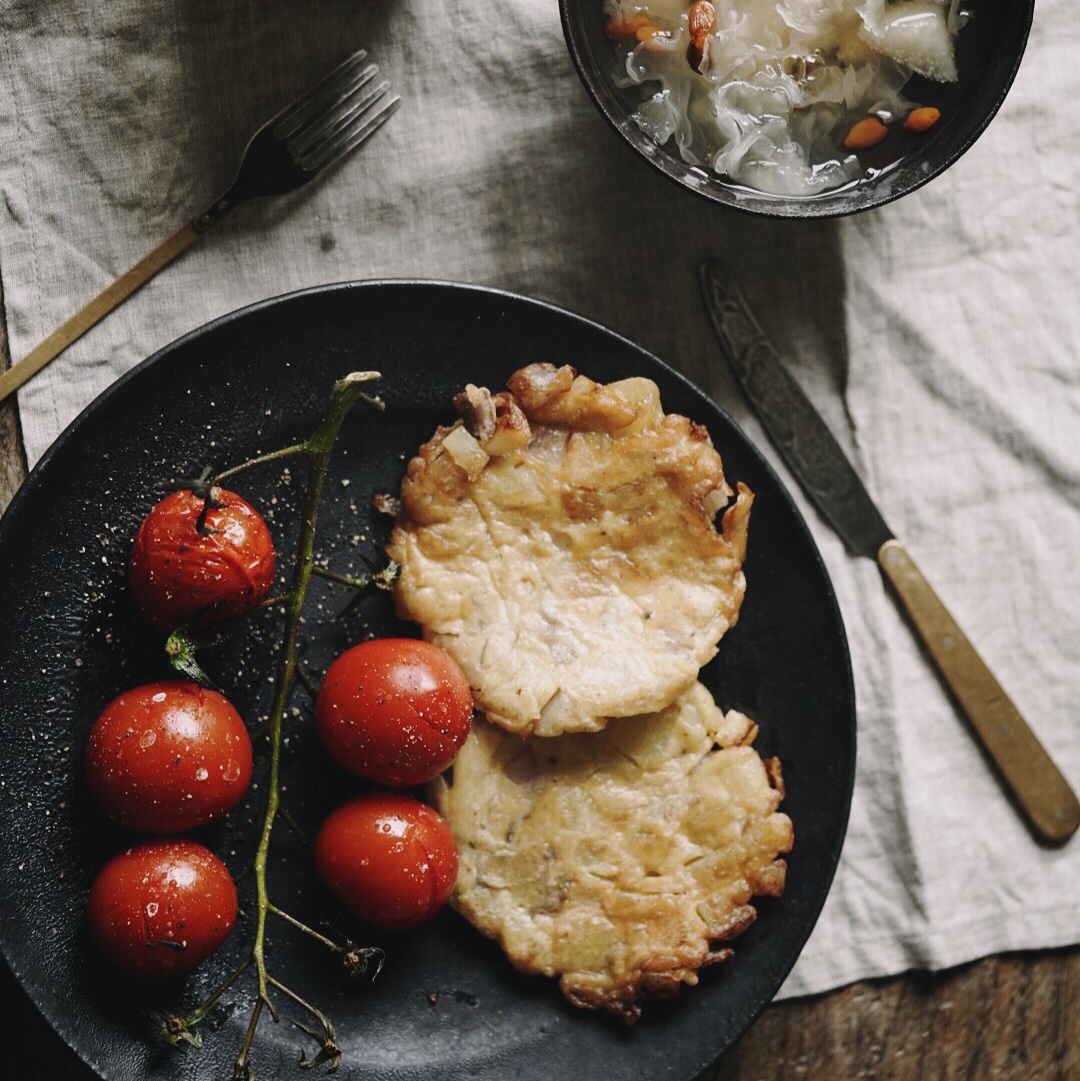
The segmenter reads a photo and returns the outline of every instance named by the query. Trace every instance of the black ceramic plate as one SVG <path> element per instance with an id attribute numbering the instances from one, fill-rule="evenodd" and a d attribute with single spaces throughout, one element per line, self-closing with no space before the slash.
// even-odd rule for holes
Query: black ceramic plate
<path id="1" fill-rule="evenodd" d="M 496 947 L 449 910 L 421 930 L 389 936 L 362 928 L 338 911 L 319 888 L 303 846 L 282 823 L 275 834 L 271 889 L 279 904 L 306 920 L 387 948 L 387 965 L 374 985 L 350 983 L 321 946 L 274 925 L 271 969 L 333 1017 L 346 1058 L 338 1076 L 397 1081 L 573 1077 L 581 1081 L 692 1079 L 743 1032 L 778 989 L 812 929 L 832 879 L 846 826 L 854 766 L 853 689 L 844 633 L 829 581 L 804 523 L 770 468 L 730 420 L 703 394 L 636 345 L 566 311 L 501 292 L 439 283 L 389 282 L 322 288 L 267 302 L 223 318 L 169 346 L 118 381 L 70 426 L 36 468 L 0 523 L 0 720 L 0 946 L 15 975 L 63 1039 L 105 1079 L 216 1079 L 229 1078 L 251 1004 L 250 982 L 228 992 L 205 1028 L 203 1049 L 184 1053 L 151 1041 L 147 1007 L 191 1008 L 244 954 L 252 928 L 242 919 L 225 949 L 185 984 L 146 988 L 117 976 L 98 960 L 84 929 L 84 903 L 95 869 L 127 839 L 105 823 L 86 793 L 80 761 L 87 728 L 105 702 L 124 688 L 167 675 L 158 638 L 136 616 L 125 581 L 127 550 L 140 519 L 176 479 L 194 475 L 204 463 L 219 468 L 304 437 L 320 414 L 334 379 L 354 369 L 384 371 L 385 414 L 355 410 L 345 425 L 334 458 L 320 521 L 319 553 L 340 571 L 358 570 L 387 528 L 370 506 L 372 492 L 395 489 L 409 455 L 452 411 L 449 397 L 467 381 L 499 388 L 514 368 L 539 359 L 572 363 L 599 381 L 639 373 L 659 382 L 665 406 L 707 425 L 731 476 L 756 491 L 743 615 L 704 677 L 723 706 L 743 709 L 761 722 L 760 747 L 783 761 L 796 839 L 785 896 L 760 905 L 760 920 L 736 945 L 735 960 L 704 973 L 701 985 L 651 1009 L 635 1028 L 567 1006 L 550 980 L 515 973 Z M 298 690 L 298 711 L 285 752 L 285 805 L 308 831 L 353 785 L 328 767 L 313 738 L 310 704 Z M 319 579 L 313 593 L 301 652 L 313 673 L 366 633 L 401 633 L 386 600 L 346 612 L 347 594 Z M 276 615 L 266 615 L 206 658 L 206 665 L 251 723 L 267 710 Z M 268 512 L 283 564 L 288 562 L 304 475 L 295 460 L 288 478 L 278 463 L 249 474 L 234 485 Z M 293 1077 L 304 1038 L 283 1016 L 297 1012 L 283 1005 L 280 1025 L 263 1019 L 251 1061 L 259 1078 Z M 240 811 L 200 834 L 237 871 L 251 858 L 263 786 Z"/>
<path id="2" fill-rule="evenodd" d="M 566 43 L 584 87 L 602 114 L 626 143 L 663 175 L 709 200 L 734 209 L 767 216 L 804 218 L 833 217 L 864 211 L 914 191 L 950 167 L 980 137 L 1004 101 L 1024 55 L 1036 0 L 1023 0 L 1005 5 L 979 0 L 964 5 L 972 19 L 958 34 L 956 46 L 958 82 L 943 85 L 915 75 L 904 91 L 912 102 L 939 108 L 943 117 L 926 135 L 914 135 L 897 131 L 876 147 L 859 155 L 866 178 L 830 192 L 804 197 L 773 196 L 751 190 L 713 172 L 686 163 L 672 142 L 661 148 L 631 118 L 643 98 L 641 87 L 616 88 L 612 78 L 619 67 L 614 46 L 607 38 L 602 0 L 559 0 Z"/>

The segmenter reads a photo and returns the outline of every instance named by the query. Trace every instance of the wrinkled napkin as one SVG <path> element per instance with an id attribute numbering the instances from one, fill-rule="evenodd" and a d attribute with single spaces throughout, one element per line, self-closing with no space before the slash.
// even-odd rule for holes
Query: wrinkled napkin
<path id="1" fill-rule="evenodd" d="M 0 5 L 0 271 L 11 351 L 16 360 L 148 250 L 226 189 L 249 132 L 358 45 L 367 46 L 403 96 L 403 108 L 364 150 L 300 195 L 240 209 L 19 392 L 26 451 L 33 464 L 72 418 L 118 375 L 175 337 L 240 306 L 298 288 L 347 279 L 425 277 L 488 284 L 548 299 L 605 323 L 691 376 L 731 413 L 790 482 L 834 581 L 850 641 L 859 709 L 857 783 L 843 859 L 820 922 L 781 994 L 794 996 L 911 968 L 939 968 L 998 952 L 1080 942 L 1080 839 L 1058 850 L 1036 846 L 1002 792 L 868 560 L 855 559 L 795 489 L 716 352 L 694 277 L 701 258 L 717 253 L 735 268 L 748 296 L 898 533 L 1073 784 L 1080 787 L 1077 693 L 1080 689 L 1080 345 L 1076 304 L 1080 283 L 1076 170 L 1080 131 L 1061 104 L 1080 100 L 1080 13 L 1066 0 L 1040 0 L 1025 61 L 1005 105 L 979 142 L 948 172 L 899 202 L 841 222 L 764 221 L 714 208 L 656 175 L 622 145 L 584 94 L 563 42 L 556 0 L 436 3 L 413 0 L 166 4 L 160 0 L 5 0 Z"/>

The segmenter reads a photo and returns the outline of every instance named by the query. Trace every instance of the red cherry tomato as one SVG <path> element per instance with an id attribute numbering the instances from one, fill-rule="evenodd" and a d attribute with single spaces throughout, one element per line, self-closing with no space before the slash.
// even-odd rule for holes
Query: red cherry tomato
<path id="1" fill-rule="evenodd" d="M 446 820 L 430 807 L 409 796 L 398 793 L 376 793 L 356 798 L 339 807 L 324 821 L 315 842 L 316 871 L 325 885 L 347 908 L 365 920 L 380 927 L 397 930 L 412 927 L 432 917 L 448 899 L 456 880 L 458 861 L 456 845 Z"/>
<path id="2" fill-rule="evenodd" d="M 130 561 L 130 580 L 137 604 L 150 621 L 167 633 L 184 624 L 198 627 L 243 614 L 257 605 L 268 593 L 274 581 L 275 553 L 269 530 L 257 510 L 235 493 L 216 487 L 201 530 L 198 522 L 204 510 L 204 500 L 190 491 L 176 491 L 157 504 L 145 518 L 136 535 Z"/>
<path id="3" fill-rule="evenodd" d="M 188 839 L 146 841 L 114 857 L 102 868 L 89 891 L 88 916 L 91 935 L 106 958 L 129 973 L 146 978 L 164 978 L 185 974 L 211 955 L 227 938 L 237 917 L 237 891 L 224 863 L 212 851 Z"/>
<path id="4" fill-rule="evenodd" d="M 424 641 L 409 639 L 375 639 L 351 648 L 332 664 L 321 685 L 316 706 L 317 731 L 328 752 L 341 766 L 363 777 L 391 787 L 408 787 L 424 783 L 449 767 L 469 734 L 474 705 L 468 681 L 458 665 L 442 648 Z"/>
<path id="5" fill-rule="evenodd" d="M 253 762 L 251 739 L 239 714 L 224 696 L 191 682 L 167 681 L 138 687 L 123 693 L 108 704 L 92 726 L 86 747 L 85 764 L 91 793 L 107 815 L 121 826 L 142 833 L 175 833 L 199 827 L 223 815 L 241 799 L 251 781 Z"/>

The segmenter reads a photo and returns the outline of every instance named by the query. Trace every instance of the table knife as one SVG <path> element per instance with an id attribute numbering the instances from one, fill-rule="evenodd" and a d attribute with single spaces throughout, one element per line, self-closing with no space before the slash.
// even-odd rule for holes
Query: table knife
<path id="1" fill-rule="evenodd" d="M 730 273 L 718 259 L 703 262 L 699 272 L 707 308 L 724 354 L 764 428 L 801 487 L 853 554 L 874 558 L 947 686 L 1029 825 L 1041 840 L 1064 843 L 1080 826 L 1080 802 L 1040 742 L 887 524 L 830 430 L 783 363 L 777 351 L 765 335 Z"/>

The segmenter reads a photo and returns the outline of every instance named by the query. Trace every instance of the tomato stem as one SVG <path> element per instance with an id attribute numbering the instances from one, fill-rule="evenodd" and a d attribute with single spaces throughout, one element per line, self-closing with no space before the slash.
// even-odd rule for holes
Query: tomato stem
<path id="1" fill-rule="evenodd" d="M 218 999 L 238 978 L 244 974 L 254 961 L 253 957 L 249 956 L 246 960 L 239 965 L 202 1003 L 183 1018 L 183 1022 L 188 1026 L 194 1026 L 204 1017 Z"/>
<path id="2" fill-rule="evenodd" d="M 296 673 L 298 679 L 314 702 L 318 699 L 318 689 L 314 680 L 303 664 L 298 661 Z"/>
<path id="3" fill-rule="evenodd" d="M 311 848 L 312 844 L 311 839 L 299 825 L 289 811 L 284 808 L 280 808 L 279 813 L 282 818 L 302 842 Z"/>
<path id="4" fill-rule="evenodd" d="M 285 593 L 268 597 L 261 601 L 257 607 L 259 609 L 267 609 L 275 606 L 287 604 L 290 599 L 289 593 Z"/>
<path id="5" fill-rule="evenodd" d="M 328 580 L 359 590 L 365 591 L 373 587 L 372 576 L 358 578 L 344 575 L 333 571 L 326 567 L 315 564 L 312 569 L 313 574 Z"/>
<path id="6" fill-rule="evenodd" d="M 341 953 L 346 952 L 346 947 L 340 945 L 321 933 L 308 926 L 275 905 L 271 904 L 269 911 L 294 927 L 318 941 L 334 952 Z"/>
<path id="7" fill-rule="evenodd" d="M 371 574 L 367 580 L 367 585 L 362 588 L 358 584 L 360 579 L 349 580 L 345 584 L 354 586 L 355 591 L 349 601 L 339 615 L 343 616 L 373 593 L 379 591 L 392 591 L 400 572 L 399 566 L 392 560 L 388 560 L 386 566 L 382 569 Z"/>
<path id="8" fill-rule="evenodd" d="M 287 595 L 283 639 L 269 718 L 270 759 L 266 806 L 261 834 L 254 861 L 258 908 L 253 953 L 258 979 L 258 997 L 252 1022 L 257 1021 L 257 1012 L 264 1002 L 276 1021 L 276 1013 L 268 991 L 272 985 L 307 1006 L 268 974 L 265 956 L 266 917 L 274 908 L 268 894 L 266 876 L 269 848 L 275 820 L 279 812 L 281 748 L 285 714 L 298 670 L 297 643 L 307 592 L 314 566 L 314 546 L 319 507 L 332 449 L 346 416 L 356 403 L 362 401 L 370 407 L 381 411 L 383 402 L 362 392 L 364 384 L 378 378 L 378 373 L 362 372 L 347 376 L 336 383 L 326 413 L 305 443 L 254 459 L 219 476 L 218 480 L 235 474 L 238 470 L 288 454 L 302 453 L 309 459 L 309 472 L 304 495 L 296 556 Z M 244 1067 L 251 1039 L 247 1039 L 237 1066 Z"/>
<path id="9" fill-rule="evenodd" d="M 290 1018 L 291 1023 L 306 1033 L 320 1045 L 320 1049 L 316 1055 L 309 1059 L 301 1059 L 300 1066 L 304 1068 L 311 1068 L 327 1062 L 327 1073 L 334 1072 L 340 1063 L 342 1053 L 336 1042 L 336 1034 L 333 1024 L 327 1016 L 290 989 L 270 976 L 271 984 L 309 1012 L 319 1023 L 321 1031 Z"/>
<path id="10" fill-rule="evenodd" d="M 249 1081 L 254 1075 L 247 1065 L 247 1060 L 264 1003 L 263 998 L 257 998 L 248 1025 L 240 1052 L 234 1065 L 232 1081 Z"/>
<path id="11" fill-rule="evenodd" d="M 197 477 L 181 481 L 180 487 L 189 489 L 193 495 L 202 500 L 203 504 L 195 524 L 196 531 L 201 535 L 207 535 L 219 532 L 218 530 L 210 528 L 206 525 L 208 514 L 211 508 L 217 505 L 217 494 L 214 490 L 211 467 L 205 466 Z"/>
<path id="12" fill-rule="evenodd" d="M 220 485 L 222 481 L 230 479 L 257 466 L 273 461 L 300 454 L 311 455 L 309 442 L 304 442 L 259 455 L 229 468 L 213 476 L 212 482 L 214 486 Z"/>
<path id="13" fill-rule="evenodd" d="M 198 642 L 185 628 L 181 627 L 172 632 L 166 642 L 165 650 L 171 666 L 178 671 L 207 689 L 215 690 L 219 689 L 197 662 L 195 654 Z"/>

